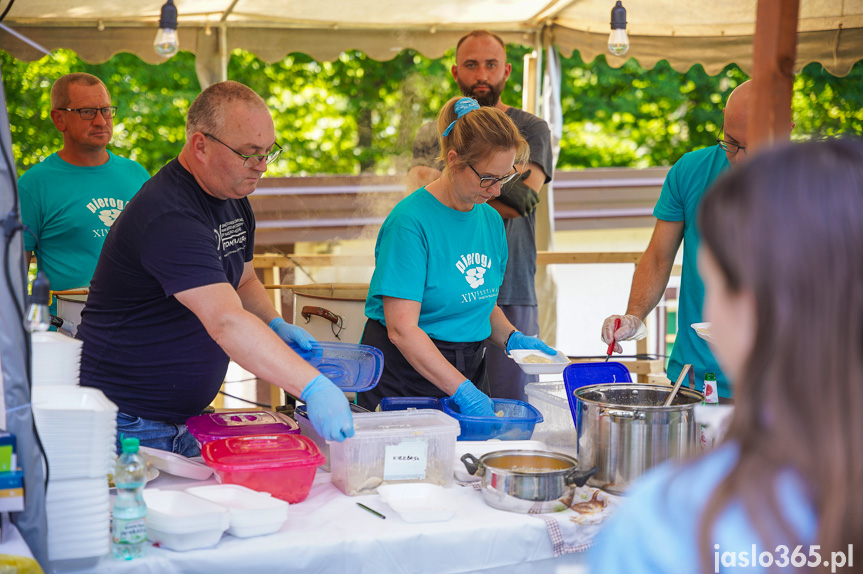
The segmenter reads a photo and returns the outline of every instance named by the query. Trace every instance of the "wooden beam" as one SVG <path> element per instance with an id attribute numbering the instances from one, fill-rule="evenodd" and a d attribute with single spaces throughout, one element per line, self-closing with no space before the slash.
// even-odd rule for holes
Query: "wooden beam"
<path id="1" fill-rule="evenodd" d="M 752 106 L 749 115 L 747 141 L 750 152 L 789 139 L 791 128 L 791 102 L 796 54 L 799 0 L 758 0 L 756 25 L 753 43 L 753 57 L 752 76 L 754 92 Z"/>

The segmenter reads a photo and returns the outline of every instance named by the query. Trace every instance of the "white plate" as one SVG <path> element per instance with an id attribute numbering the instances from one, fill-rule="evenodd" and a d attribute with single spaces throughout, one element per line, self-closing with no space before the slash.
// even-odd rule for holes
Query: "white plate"
<path id="1" fill-rule="evenodd" d="M 206 465 L 178 454 L 153 448 L 141 446 L 139 449 L 152 468 L 154 467 L 167 473 L 176 476 L 199 480 L 204 480 L 210 477 L 214 473 L 213 469 Z"/>
<path id="2" fill-rule="evenodd" d="M 709 341 L 713 341 L 714 339 L 711 333 L 711 328 L 712 324 L 709 322 L 703 322 L 691 324 L 691 328 L 694 329 L 698 336 L 703 339 Z"/>
<path id="3" fill-rule="evenodd" d="M 530 374 L 560 374 L 570 363 L 569 359 L 563 352 L 558 351 L 556 355 L 549 355 L 538 350 L 532 349 L 515 349 L 509 352 L 509 357 L 516 362 L 523 372 Z M 551 359 L 552 363 L 537 363 L 525 362 L 525 359 L 531 355 L 535 355 L 546 358 Z"/>

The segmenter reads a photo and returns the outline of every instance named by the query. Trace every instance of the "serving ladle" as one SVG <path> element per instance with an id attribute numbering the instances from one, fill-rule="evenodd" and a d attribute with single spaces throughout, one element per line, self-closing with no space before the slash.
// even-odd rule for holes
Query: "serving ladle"
<path id="1" fill-rule="evenodd" d="M 672 403 L 683 381 L 687 375 L 692 366 L 691 364 L 685 364 L 682 369 L 680 374 L 671 392 L 667 398 L 664 404 L 665 407 L 671 406 Z"/>

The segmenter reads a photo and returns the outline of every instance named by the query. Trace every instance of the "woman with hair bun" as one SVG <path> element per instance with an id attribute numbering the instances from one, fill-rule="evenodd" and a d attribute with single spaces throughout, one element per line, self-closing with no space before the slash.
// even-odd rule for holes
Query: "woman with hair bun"
<path id="1" fill-rule="evenodd" d="M 395 207 L 380 229 L 375 248 L 376 265 L 364 311 L 368 319 L 361 342 L 381 349 L 385 357 L 382 378 L 375 388 L 358 396 L 358 404 L 373 410 L 383 397 L 408 396 L 439 397 L 452 396 L 462 414 L 493 417 L 493 403 L 481 389 L 487 389 L 483 341 L 487 339 L 505 349 L 535 349 L 552 355 L 556 352 L 536 337 L 528 337 L 515 329 L 495 303 L 507 261 L 507 247 L 502 218 L 486 201 L 500 195 L 502 184 L 520 175 L 514 166 L 528 161 L 529 147 L 510 118 L 494 107 L 481 107 L 471 98 L 452 98 L 443 108 L 438 119 L 441 159 L 445 166 L 440 178 L 412 193 Z"/>

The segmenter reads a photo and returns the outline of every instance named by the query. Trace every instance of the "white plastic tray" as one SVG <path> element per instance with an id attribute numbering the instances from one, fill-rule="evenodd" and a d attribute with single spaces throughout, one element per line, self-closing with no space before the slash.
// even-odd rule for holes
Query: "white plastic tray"
<path id="1" fill-rule="evenodd" d="M 530 374 L 560 374 L 570 363 L 569 359 L 563 352 L 558 351 L 556 355 L 549 355 L 538 350 L 532 349 L 515 349 L 510 351 L 509 356 L 516 362 L 523 372 Z M 553 360 L 551 363 L 535 363 L 525 362 L 525 359 L 531 355 L 536 355 Z"/>
<path id="2" fill-rule="evenodd" d="M 278 531 L 287 519 L 288 503 L 282 500 L 274 498 L 268 493 L 263 493 L 239 485 L 221 484 L 188 488 L 186 492 L 227 508 L 230 516 L 228 533 L 239 538 L 244 538 L 268 534 Z"/>
<path id="3" fill-rule="evenodd" d="M 449 520 L 454 515 L 456 508 L 456 503 L 446 489 L 437 485 L 422 483 L 404 483 L 400 484 L 387 484 L 379 486 L 377 490 L 383 500 L 406 522 L 436 522 Z"/>
<path id="4" fill-rule="evenodd" d="M 214 473 L 213 469 L 203 463 L 197 462 L 178 454 L 149 447 L 141 446 L 140 451 L 151 466 L 172 475 L 197 480 L 205 480 Z"/>

